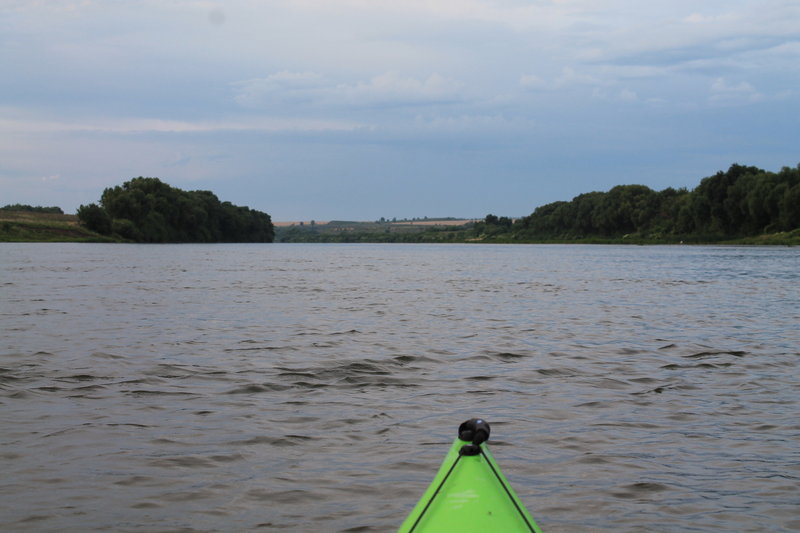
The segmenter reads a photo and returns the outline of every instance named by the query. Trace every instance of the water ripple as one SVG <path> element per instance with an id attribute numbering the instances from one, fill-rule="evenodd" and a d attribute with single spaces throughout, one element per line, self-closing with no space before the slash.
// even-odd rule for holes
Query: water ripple
<path id="1" fill-rule="evenodd" d="M 461 420 L 479 414 L 493 422 L 492 450 L 520 496 L 545 531 L 798 531 L 797 495 L 800 488 L 798 402 L 800 251 L 785 248 L 514 246 L 248 246 L 4 245 L 0 260 L 4 297 L 0 304 L 0 465 L 0 529 L 11 531 L 241 531 L 257 529 L 303 531 L 394 531 L 427 486 Z"/>

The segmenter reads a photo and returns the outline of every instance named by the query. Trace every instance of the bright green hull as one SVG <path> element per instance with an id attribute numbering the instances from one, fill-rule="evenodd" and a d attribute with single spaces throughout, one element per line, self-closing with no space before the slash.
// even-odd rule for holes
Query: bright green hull
<path id="1" fill-rule="evenodd" d="M 542 533 L 522 504 L 494 460 L 485 443 L 480 444 L 481 453 L 473 456 L 459 455 L 460 448 L 469 443 L 456 438 L 435 478 L 419 502 L 399 529 L 399 533 L 450 532 L 501 532 L 506 533 L 527 532 Z"/>

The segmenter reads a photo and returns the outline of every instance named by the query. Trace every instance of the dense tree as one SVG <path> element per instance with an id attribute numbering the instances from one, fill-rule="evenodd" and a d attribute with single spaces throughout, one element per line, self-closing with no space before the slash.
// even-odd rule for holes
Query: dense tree
<path id="1" fill-rule="evenodd" d="M 85 206 L 81 205 L 78 210 L 77 214 L 81 222 L 89 229 L 98 233 L 106 235 L 110 234 L 112 229 L 112 223 L 108 213 L 97 204 L 93 203 Z"/>
<path id="2" fill-rule="evenodd" d="M 170 186 L 157 178 L 139 177 L 126 182 L 121 186 L 105 189 L 101 197 L 100 205 L 94 204 L 79 207 L 78 216 L 84 225 L 102 234 L 115 234 L 125 239 L 140 242 L 272 242 L 274 235 L 273 225 L 269 214 L 221 201 L 211 191 L 185 191 Z"/>
<path id="3" fill-rule="evenodd" d="M 532 214 L 517 221 L 511 229 L 516 240 L 566 239 L 598 237 L 617 238 L 632 234 L 641 236 L 676 237 L 693 235 L 711 238 L 741 237 L 757 235 L 768 232 L 787 231 L 800 227 L 800 165 L 794 168 L 785 167 L 778 174 L 756 168 L 734 164 L 728 170 L 703 179 L 693 191 L 669 188 L 658 193 L 642 185 L 619 185 L 606 192 L 593 192 L 580 195 L 569 202 L 559 201 L 538 207 Z"/>

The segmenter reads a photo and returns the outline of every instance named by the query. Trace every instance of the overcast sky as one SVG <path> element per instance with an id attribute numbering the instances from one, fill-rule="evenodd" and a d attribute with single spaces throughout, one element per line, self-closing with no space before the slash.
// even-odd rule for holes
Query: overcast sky
<path id="1" fill-rule="evenodd" d="M 103 189 L 137 176 L 154 176 L 185 190 L 212 190 L 223 200 L 269 212 L 275 221 L 441 216 L 527 215 L 539 205 L 620 184 L 641 183 L 658 190 L 669 186 L 694 188 L 701 179 L 736 162 L 776 171 L 800 163 L 800 3 L 796 0 L 305 0 L 227 0 L 223 2 L 184 0 L 0 0 L 0 204 L 58 205 L 68 212 L 99 199 Z"/>

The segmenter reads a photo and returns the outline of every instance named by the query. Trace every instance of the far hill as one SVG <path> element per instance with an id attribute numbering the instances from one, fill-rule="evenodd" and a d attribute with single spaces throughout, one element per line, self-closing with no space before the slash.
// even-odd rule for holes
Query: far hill
<path id="1" fill-rule="evenodd" d="M 281 242 L 458 242 L 463 241 L 463 230 L 474 224 L 475 220 L 451 217 L 431 218 L 425 217 L 410 219 L 381 219 L 377 221 L 351 221 L 335 220 L 327 222 L 318 222 L 276 223 L 276 241 Z"/>

